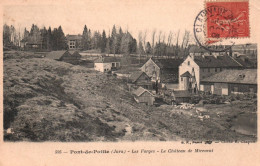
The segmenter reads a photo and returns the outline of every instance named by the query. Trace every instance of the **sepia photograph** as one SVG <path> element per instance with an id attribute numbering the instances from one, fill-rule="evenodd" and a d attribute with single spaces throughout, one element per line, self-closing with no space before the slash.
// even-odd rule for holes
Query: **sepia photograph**
<path id="1" fill-rule="evenodd" d="M 87 3 L 68 5 L 57 5 L 53 4 L 43 5 L 3 5 L 3 142 L 137 142 L 141 141 L 158 142 L 204 141 L 217 142 L 257 142 L 257 63 L 258 45 L 256 35 L 252 33 L 249 0 L 232 0 L 228 1 L 216 0 L 197 3 L 191 1 L 186 8 L 184 2 L 166 2 L 152 1 L 148 2 L 140 1 L 126 2 L 112 1 L 97 3 L 91 0 Z"/>

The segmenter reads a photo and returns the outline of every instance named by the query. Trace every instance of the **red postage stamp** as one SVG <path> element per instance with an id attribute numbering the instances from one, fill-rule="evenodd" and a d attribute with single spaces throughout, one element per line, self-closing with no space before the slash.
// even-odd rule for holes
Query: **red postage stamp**
<path id="1" fill-rule="evenodd" d="M 250 37 L 249 15 L 249 1 L 247 0 L 225 0 L 217 0 L 215 1 L 206 1 L 205 5 L 207 12 L 205 30 L 206 28 L 206 38 L 207 38 L 213 42 L 217 39 L 230 38 L 235 38 Z"/>

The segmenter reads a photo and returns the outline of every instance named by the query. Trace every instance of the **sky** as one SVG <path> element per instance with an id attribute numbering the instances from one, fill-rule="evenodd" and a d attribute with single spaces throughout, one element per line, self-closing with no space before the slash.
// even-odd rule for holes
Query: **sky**
<path id="1" fill-rule="evenodd" d="M 161 31 L 167 35 L 171 30 L 175 35 L 175 40 L 178 32 L 180 29 L 180 39 L 184 32 L 186 30 L 190 31 L 193 37 L 193 24 L 197 14 L 204 8 L 204 1 L 190 1 L 187 4 L 187 0 L 177 1 L 163 1 L 149 0 L 145 1 L 137 0 L 127 0 L 123 1 L 115 0 L 109 0 L 105 1 L 97 0 L 88 0 L 86 1 L 78 1 L 74 3 L 53 4 L 51 5 L 47 3 L 39 5 L 34 4 L 30 5 L 9 5 L 4 7 L 4 23 L 11 24 L 18 28 L 18 27 L 23 31 L 24 27 L 30 30 L 32 24 L 36 24 L 40 27 L 46 26 L 47 27 L 51 26 L 52 28 L 61 25 L 65 34 L 82 34 L 84 25 L 85 25 L 92 30 L 98 30 L 101 32 L 104 28 L 108 33 L 114 24 L 118 27 L 121 26 L 124 31 L 128 30 L 137 40 L 139 31 L 147 31 L 147 40 L 150 40 L 152 31 L 156 29 L 157 32 Z"/>

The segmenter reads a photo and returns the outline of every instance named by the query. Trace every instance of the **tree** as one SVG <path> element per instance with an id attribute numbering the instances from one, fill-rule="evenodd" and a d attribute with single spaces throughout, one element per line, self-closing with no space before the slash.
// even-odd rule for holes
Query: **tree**
<path id="1" fill-rule="evenodd" d="M 105 52 L 108 54 L 110 54 L 110 50 L 111 46 L 110 47 L 111 40 L 109 36 L 106 41 L 106 48 Z"/>
<path id="2" fill-rule="evenodd" d="M 82 42 L 81 40 L 83 50 L 88 50 L 90 48 L 89 43 L 89 33 L 87 32 L 89 32 L 87 27 L 85 24 L 82 34 Z"/>
<path id="3" fill-rule="evenodd" d="M 101 51 L 103 54 L 106 50 L 106 48 L 107 40 L 105 30 L 104 29 L 102 33 L 101 46 Z"/>
<path id="4" fill-rule="evenodd" d="M 10 45 L 11 43 L 11 36 L 10 27 L 8 25 L 4 24 L 3 29 L 3 45 L 6 46 Z"/>
<path id="5" fill-rule="evenodd" d="M 111 50 L 114 55 L 116 54 L 117 40 L 117 34 L 115 25 L 113 25 L 111 36 L 111 42 L 112 40 L 111 46 Z"/>
<path id="6" fill-rule="evenodd" d="M 148 42 L 146 44 L 146 48 L 145 46 L 146 50 L 146 54 L 151 54 L 152 52 L 151 44 Z"/>
<path id="7" fill-rule="evenodd" d="M 152 54 L 154 54 L 154 51 L 155 41 L 156 29 L 154 29 L 152 33 Z"/>
<path id="8" fill-rule="evenodd" d="M 61 26 L 59 26 L 58 29 L 58 50 L 68 49 L 67 48 L 66 38 Z"/>
<path id="9" fill-rule="evenodd" d="M 47 48 L 48 50 L 52 50 L 53 48 L 53 39 L 51 27 L 49 27 L 47 33 Z"/>

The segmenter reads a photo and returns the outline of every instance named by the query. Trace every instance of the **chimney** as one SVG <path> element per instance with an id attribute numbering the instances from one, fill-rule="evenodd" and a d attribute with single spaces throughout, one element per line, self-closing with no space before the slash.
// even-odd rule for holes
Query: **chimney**
<path id="1" fill-rule="evenodd" d="M 194 54 L 192 53 L 190 53 L 190 57 L 194 60 Z"/>

